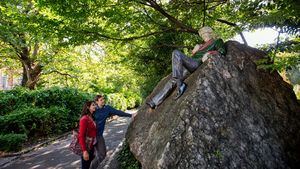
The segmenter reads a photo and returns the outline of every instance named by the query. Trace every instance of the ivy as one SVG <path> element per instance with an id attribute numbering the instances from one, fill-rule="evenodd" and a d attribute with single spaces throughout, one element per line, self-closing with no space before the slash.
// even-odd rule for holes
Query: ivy
<path id="1" fill-rule="evenodd" d="M 122 147 L 120 152 L 118 154 L 117 159 L 120 165 L 120 168 L 123 169 L 141 169 L 141 164 L 136 160 L 134 156 L 130 150 L 130 148 L 127 142 L 125 140 L 125 144 Z"/>

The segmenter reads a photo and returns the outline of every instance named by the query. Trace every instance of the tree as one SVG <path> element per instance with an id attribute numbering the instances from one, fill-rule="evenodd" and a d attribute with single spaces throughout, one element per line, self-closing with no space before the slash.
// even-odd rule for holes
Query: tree
<path id="1" fill-rule="evenodd" d="M 59 50 L 58 45 L 60 40 L 58 35 L 55 33 L 59 26 L 59 20 L 53 17 L 44 9 L 37 8 L 35 1 L 23 1 L 19 0 L 13 1 L 5 0 L 0 2 L 0 42 L 4 47 L 1 51 L 1 58 L 5 59 L 9 58 L 21 63 L 23 71 L 22 76 L 22 85 L 30 89 L 34 89 L 42 73 L 43 67 L 51 61 L 51 57 Z"/>
<path id="2" fill-rule="evenodd" d="M 46 0 L 36 0 L 29 3 L 36 10 L 35 14 L 39 20 L 35 19 L 30 21 L 23 19 L 26 17 L 33 18 L 32 12 L 22 13 L 19 8 L 14 9 L 16 15 L 24 17 L 14 17 L 19 25 L 25 25 L 35 36 L 44 38 L 35 38 L 38 46 L 49 41 L 54 41 L 58 44 L 71 45 L 79 45 L 100 42 L 107 55 L 119 55 L 124 57 L 128 66 L 136 70 L 149 69 L 150 73 L 143 73 L 143 75 L 148 76 L 150 80 L 155 77 L 160 77 L 168 73 L 171 69 L 162 69 L 161 66 L 165 67 L 169 65 L 171 51 L 176 48 L 180 48 L 186 52 L 192 48 L 194 44 L 202 42 L 197 35 L 197 30 L 203 25 L 212 26 L 223 39 L 227 39 L 244 30 L 251 30 L 260 27 L 277 27 L 283 32 L 295 34 L 299 34 L 299 4 L 291 0 L 265 0 L 261 1 L 255 0 L 175 0 L 168 1 L 162 0 L 124 0 L 120 1 L 106 0 L 92 0 L 68 1 L 54 0 L 50 1 Z M 25 42 L 29 42 L 27 35 L 28 30 L 19 29 L 26 33 Z M 31 56 L 35 48 L 35 43 L 31 43 Z M 29 29 L 35 24 L 39 29 Z M 26 56 L 26 50 L 17 50 L 24 54 Z M 36 65 L 36 69 L 39 70 L 38 64 L 34 64 L 32 71 Z M 48 31 L 41 33 L 40 28 Z M 7 0 L 1 4 L 10 4 Z M 24 2 L 22 6 L 27 6 Z M 148 63 L 146 67 L 144 63 Z"/>

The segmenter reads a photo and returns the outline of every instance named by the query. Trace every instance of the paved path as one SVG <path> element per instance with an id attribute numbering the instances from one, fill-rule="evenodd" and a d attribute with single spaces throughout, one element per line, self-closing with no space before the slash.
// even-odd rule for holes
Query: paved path
<path id="1" fill-rule="evenodd" d="M 22 155 L 18 157 L 11 157 L 4 159 L 0 159 L 0 161 L 8 161 L 13 160 L 3 166 L 0 166 L 0 168 L 5 169 L 80 169 L 80 157 L 74 154 L 68 150 L 68 146 L 70 143 L 71 135 L 59 139 L 46 146 L 33 151 Z M 106 124 L 106 128 L 104 133 L 104 137 L 106 142 L 107 150 L 108 155 L 112 154 L 113 150 L 117 147 L 124 137 L 131 118 L 119 117 L 118 119 L 110 122 Z"/>

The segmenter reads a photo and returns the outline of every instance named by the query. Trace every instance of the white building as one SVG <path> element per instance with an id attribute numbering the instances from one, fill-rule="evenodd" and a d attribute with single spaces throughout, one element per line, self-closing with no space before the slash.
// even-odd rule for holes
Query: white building
<path id="1" fill-rule="evenodd" d="M 0 70 L 0 90 L 9 90 L 16 86 L 21 84 L 21 78 L 16 78 L 14 75 L 14 71 L 12 70 L 7 69 L 3 68 L 1 69 Z"/>

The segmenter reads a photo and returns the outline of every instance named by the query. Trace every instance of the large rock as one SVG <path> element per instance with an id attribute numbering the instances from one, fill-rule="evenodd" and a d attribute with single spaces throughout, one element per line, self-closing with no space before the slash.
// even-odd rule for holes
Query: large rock
<path id="1" fill-rule="evenodd" d="M 185 80 L 188 85 L 188 89 L 179 100 L 173 100 L 175 92 L 170 96 L 155 110 L 151 111 L 143 104 L 135 120 L 129 127 L 126 137 L 132 152 L 144 169 L 154 169 L 163 168 L 174 169 L 179 168 L 183 169 L 218 168 L 249 168 L 253 169 L 258 168 L 295 168 L 300 165 L 300 107 L 290 85 L 284 82 L 278 73 L 258 69 L 254 62 L 266 55 L 261 51 L 231 41 L 226 43 L 228 54 L 224 57 L 215 57 L 201 65 L 198 69 Z M 167 77 L 160 82 L 151 95 L 156 94 L 170 77 Z"/>

